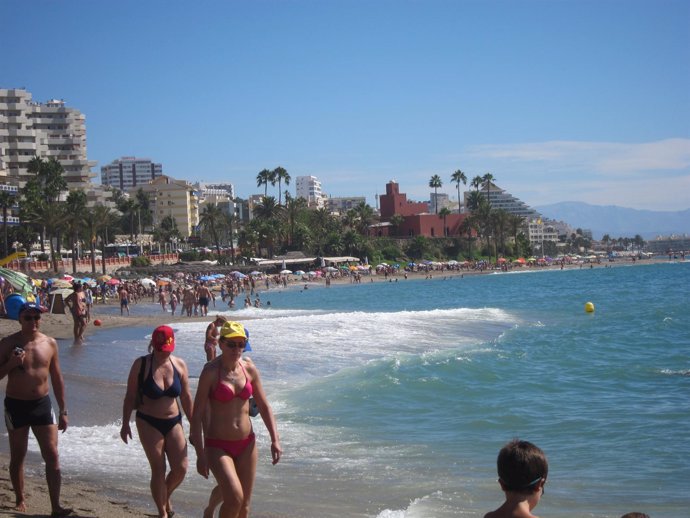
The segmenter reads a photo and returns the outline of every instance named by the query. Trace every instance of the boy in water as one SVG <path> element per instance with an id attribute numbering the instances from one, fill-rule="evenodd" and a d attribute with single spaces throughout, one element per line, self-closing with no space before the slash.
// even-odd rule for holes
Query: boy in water
<path id="1" fill-rule="evenodd" d="M 538 518 L 530 512 L 537 506 L 544 492 L 544 487 L 548 474 L 548 463 L 544 452 L 532 443 L 515 439 L 507 444 L 500 450 L 497 461 L 497 466 L 500 485 L 505 494 L 506 499 L 502 506 L 492 512 L 487 513 L 484 518 Z"/>

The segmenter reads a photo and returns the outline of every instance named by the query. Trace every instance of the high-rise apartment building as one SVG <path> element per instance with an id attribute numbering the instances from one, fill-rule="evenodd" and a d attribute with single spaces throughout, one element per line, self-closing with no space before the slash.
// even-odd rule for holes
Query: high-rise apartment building
<path id="1" fill-rule="evenodd" d="M 162 164 L 154 163 L 149 158 L 123 157 L 105 166 L 101 167 L 101 181 L 102 185 L 116 188 L 123 191 L 141 186 L 162 175 L 163 171 Z"/>
<path id="2" fill-rule="evenodd" d="M 525 220 L 540 219 L 541 217 L 540 213 L 506 191 L 491 183 L 489 187 L 488 199 L 489 199 L 491 208 L 497 210 L 502 209 L 509 213 L 523 217 Z M 478 191 L 482 197 L 487 198 L 487 191 L 485 183 Z M 468 198 L 471 191 L 464 192 L 464 203 L 467 208 Z"/>
<path id="3" fill-rule="evenodd" d="M 4 180 L 14 185 L 21 185 L 28 179 L 27 164 L 35 157 L 46 159 L 53 157 L 59 161 L 64 170 L 64 176 L 69 189 L 78 188 L 88 190 L 91 180 L 95 175 L 89 170 L 96 164 L 87 160 L 85 118 L 79 110 L 67 107 L 63 100 L 51 100 L 45 103 L 34 102 L 30 93 L 23 89 L 0 89 L 0 166 L 0 170 L 6 173 Z"/>
<path id="4" fill-rule="evenodd" d="M 320 182 L 316 176 L 298 176 L 296 179 L 296 198 L 303 198 L 307 200 L 308 206 L 320 208 L 324 207 L 325 203 L 325 196 L 322 191 Z"/>

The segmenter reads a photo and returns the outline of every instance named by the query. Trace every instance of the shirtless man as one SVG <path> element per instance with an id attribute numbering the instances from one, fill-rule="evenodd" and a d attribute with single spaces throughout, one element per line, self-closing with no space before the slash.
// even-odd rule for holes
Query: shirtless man
<path id="1" fill-rule="evenodd" d="M 74 283 L 74 292 L 65 299 L 65 305 L 69 308 L 73 318 L 74 324 L 73 328 L 74 340 L 74 344 L 79 344 L 83 343 L 83 335 L 86 328 L 88 312 L 85 294 L 83 290 L 83 286 L 79 283 Z"/>
<path id="2" fill-rule="evenodd" d="M 219 333 L 219 327 L 226 323 L 227 319 L 225 317 L 218 315 L 213 322 L 208 325 L 206 331 L 204 348 L 206 353 L 207 362 L 213 360 L 216 356 L 216 346 L 218 345 Z"/>
<path id="3" fill-rule="evenodd" d="M 126 309 L 128 317 L 130 315 L 128 306 L 129 302 L 129 293 L 125 287 L 121 287 L 118 292 L 118 296 L 120 304 L 121 315 L 123 315 L 123 311 Z"/>
<path id="4" fill-rule="evenodd" d="M 18 315 L 22 330 L 0 340 L 0 379 L 7 377 L 5 408 L 5 419 L 9 436 L 10 456 L 9 472 L 16 498 L 15 507 L 18 512 L 27 512 L 24 491 L 24 463 L 27 451 L 29 429 L 31 429 L 38 443 L 46 467 L 45 471 L 53 517 L 68 516 L 73 510 L 60 507 L 61 476 L 58 449 L 58 430 L 65 431 L 68 426 L 64 380 L 60 369 L 57 344 L 55 340 L 39 331 L 41 313 L 46 310 L 34 303 L 25 303 L 20 307 Z M 59 409 L 59 420 L 56 421 L 50 398 L 49 377 Z"/>
<path id="5" fill-rule="evenodd" d="M 201 316 L 207 316 L 208 310 L 208 306 L 212 296 L 211 292 L 207 286 L 202 282 L 199 287 L 197 293 L 199 304 L 199 309 Z"/>

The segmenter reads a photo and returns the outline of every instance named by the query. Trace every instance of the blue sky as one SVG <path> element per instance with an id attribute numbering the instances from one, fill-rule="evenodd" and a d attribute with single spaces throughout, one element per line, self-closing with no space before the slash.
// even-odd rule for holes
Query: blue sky
<path id="1" fill-rule="evenodd" d="M 429 178 L 437 173 L 445 183 L 440 191 L 458 198 L 449 176 L 459 168 L 470 178 L 490 172 L 498 184 L 532 206 L 568 201 L 660 210 L 690 209 L 690 3 L 686 0 L 547 0 L 245 1 L 0 1 L 0 87 L 28 89 L 39 102 L 58 97 L 87 116 L 88 157 L 100 166 L 122 156 L 148 157 L 163 164 L 165 173 L 188 181 L 233 182 L 240 197 L 264 191 L 255 186 L 258 171 L 283 166 L 293 178 L 302 175 L 318 176 L 326 193 L 335 196 L 366 196 L 371 206 L 391 178 L 416 202 L 430 198 Z"/>

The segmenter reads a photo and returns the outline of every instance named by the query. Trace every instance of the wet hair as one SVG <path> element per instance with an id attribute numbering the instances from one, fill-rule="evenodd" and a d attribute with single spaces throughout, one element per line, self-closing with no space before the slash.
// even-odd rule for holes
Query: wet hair
<path id="1" fill-rule="evenodd" d="M 497 460 L 497 466 L 498 474 L 504 490 L 529 494 L 533 492 L 541 480 L 547 478 L 548 472 L 548 463 L 544 452 L 535 445 L 527 441 L 514 439 L 503 447 L 500 451 Z"/>
<path id="2" fill-rule="evenodd" d="M 632 512 L 624 515 L 620 518 L 650 518 L 648 514 L 636 512 Z"/>

